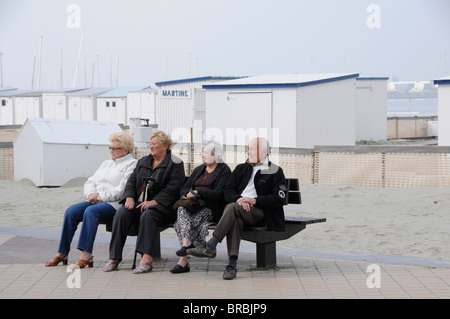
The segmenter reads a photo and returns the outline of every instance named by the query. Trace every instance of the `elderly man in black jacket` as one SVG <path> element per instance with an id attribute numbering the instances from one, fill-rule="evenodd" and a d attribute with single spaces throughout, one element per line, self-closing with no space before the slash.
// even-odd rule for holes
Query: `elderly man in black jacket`
<path id="1" fill-rule="evenodd" d="M 244 226 L 266 226 L 269 231 L 285 231 L 283 206 L 285 205 L 286 187 L 286 180 L 282 169 L 268 160 L 268 141 L 263 138 L 255 138 L 250 141 L 248 147 L 248 160 L 244 163 L 237 166 L 229 177 L 225 193 L 225 198 L 228 203 L 211 239 L 209 240 L 205 249 L 194 248 L 187 250 L 191 256 L 214 258 L 216 254 L 216 246 L 226 235 L 229 261 L 223 276 L 224 279 L 234 279 L 236 275 L 236 269 L 240 243 Z"/>

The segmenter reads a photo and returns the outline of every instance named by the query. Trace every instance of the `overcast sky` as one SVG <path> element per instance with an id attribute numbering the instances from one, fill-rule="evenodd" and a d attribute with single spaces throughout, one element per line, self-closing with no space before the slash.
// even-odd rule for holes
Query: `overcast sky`
<path id="1" fill-rule="evenodd" d="M 94 86 L 106 86 L 115 85 L 117 59 L 119 63 L 118 86 L 151 85 L 160 81 L 200 76 L 255 75 L 265 74 L 358 72 L 363 76 L 395 76 L 400 80 L 429 80 L 445 76 L 450 70 L 450 0 L 444 0 L 233 0 L 9 0 L 0 0 L 0 50 L 2 57 L 4 86 L 31 89 L 34 65 L 34 84 L 37 88 L 40 38 L 42 37 L 41 88 L 61 88 L 61 51 L 63 68 L 63 87 L 72 87 L 82 35 L 84 35 L 76 87 L 85 87 L 85 80 L 90 87 L 94 70 Z"/>

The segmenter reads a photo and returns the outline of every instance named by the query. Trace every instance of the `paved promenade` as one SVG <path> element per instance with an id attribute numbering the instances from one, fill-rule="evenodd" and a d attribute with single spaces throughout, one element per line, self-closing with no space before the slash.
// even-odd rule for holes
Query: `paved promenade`
<path id="1" fill-rule="evenodd" d="M 222 275 L 226 261 L 225 243 L 219 246 L 218 256 L 213 260 L 190 258 L 191 272 L 183 274 L 172 274 L 168 271 L 176 264 L 177 258 L 174 253 L 176 249 L 176 242 L 172 239 L 162 239 L 162 259 L 155 260 L 153 273 L 134 275 L 131 270 L 134 248 L 132 242 L 126 245 L 124 251 L 125 258 L 118 272 L 105 273 L 101 270 L 108 258 L 108 246 L 107 237 L 100 236 L 94 248 L 94 267 L 70 272 L 66 266 L 44 267 L 45 262 L 54 256 L 58 243 L 54 235 L 50 236 L 40 233 L 33 234 L 29 231 L 9 230 L 17 234 L 8 234 L 8 229 L 0 228 L 0 299 L 35 299 L 85 299 L 139 298 L 152 299 L 308 299 L 324 298 L 339 299 L 395 299 L 450 298 L 450 266 L 449 262 L 423 264 L 393 259 L 388 263 L 382 260 L 372 261 L 364 261 L 357 258 L 333 258 L 317 255 L 304 256 L 280 249 L 278 256 L 278 267 L 274 269 L 257 269 L 253 244 L 245 246 L 239 260 L 237 279 L 230 281 L 223 280 Z M 69 263 L 76 261 L 80 254 L 74 241 Z"/>

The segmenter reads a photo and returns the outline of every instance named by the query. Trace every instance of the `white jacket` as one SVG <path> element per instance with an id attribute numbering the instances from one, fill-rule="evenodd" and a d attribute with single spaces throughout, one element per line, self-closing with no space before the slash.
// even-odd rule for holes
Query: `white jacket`
<path id="1" fill-rule="evenodd" d="M 123 199 L 123 194 L 127 181 L 137 164 L 137 160 L 133 158 L 131 154 L 128 154 L 115 160 L 105 160 L 97 170 L 93 176 L 89 177 L 84 186 L 84 195 L 87 199 L 90 193 L 97 194 L 106 202 L 113 206 L 117 210 L 120 206 L 119 201 Z"/>

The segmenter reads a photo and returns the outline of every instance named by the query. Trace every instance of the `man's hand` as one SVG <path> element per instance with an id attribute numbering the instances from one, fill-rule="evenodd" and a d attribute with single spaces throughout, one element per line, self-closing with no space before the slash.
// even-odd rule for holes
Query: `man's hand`
<path id="1" fill-rule="evenodd" d="M 256 203 L 256 199 L 254 198 L 245 197 L 241 197 L 235 202 L 238 204 L 246 211 L 250 211 L 251 207 L 253 207 Z"/>

